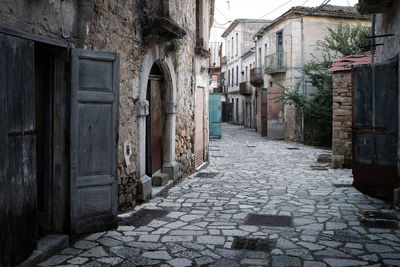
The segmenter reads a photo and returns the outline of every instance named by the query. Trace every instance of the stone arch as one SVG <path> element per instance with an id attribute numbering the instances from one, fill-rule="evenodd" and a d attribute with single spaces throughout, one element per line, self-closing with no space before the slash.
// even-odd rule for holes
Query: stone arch
<path id="1" fill-rule="evenodd" d="M 165 129 L 163 132 L 163 157 L 162 172 L 167 173 L 172 181 L 178 177 L 179 169 L 178 163 L 175 160 L 175 132 L 177 105 L 176 102 L 176 77 L 172 59 L 165 56 L 165 47 L 162 45 L 153 45 L 148 51 L 144 57 L 141 70 L 139 77 L 138 126 L 138 174 L 140 178 L 139 187 L 139 199 L 146 199 L 151 197 L 151 178 L 146 175 L 146 117 L 149 113 L 149 102 L 146 100 L 149 77 L 153 66 L 156 63 L 162 72 L 164 80 L 163 85 L 165 89 L 165 98 L 163 102 L 163 106 L 165 125 Z"/>

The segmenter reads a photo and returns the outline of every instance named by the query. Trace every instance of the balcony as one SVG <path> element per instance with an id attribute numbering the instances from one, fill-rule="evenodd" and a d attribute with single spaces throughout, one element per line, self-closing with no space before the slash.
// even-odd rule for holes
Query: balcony
<path id="1" fill-rule="evenodd" d="M 251 95 L 252 93 L 252 87 L 250 83 L 250 82 L 246 81 L 248 82 L 241 82 L 239 85 L 239 93 L 242 95 Z"/>
<path id="2" fill-rule="evenodd" d="M 174 21 L 170 18 L 169 9 L 169 1 L 161 0 L 148 0 L 144 8 L 144 15 L 141 23 L 143 38 L 145 42 L 162 42 L 170 40 L 178 39 L 182 39 L 186 34 L 186 30 L 181 27 Z"/>
<path id="3" fill-rule="evenodd" d="M 250 81 L 251 85 L 255 86 L 256 87 L 263 87 L 264 84 L 263 79 L 264 73 L 264 69 L 262 68 L 254 68 L 250 70 Z"/>
<path id="4" fill-rule="evenodd" d="M 278 52 L 273 54 L 272 54 L 265 57 L 265 73 L 269 74 L 286 72 L 286 66 L 287 68 L 286 61 L 286 53 L 284 52 Z"/>

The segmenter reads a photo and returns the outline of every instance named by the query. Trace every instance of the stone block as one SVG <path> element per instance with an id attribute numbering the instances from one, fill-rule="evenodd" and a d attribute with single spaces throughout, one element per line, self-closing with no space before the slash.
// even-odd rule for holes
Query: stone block
<path id="1" fill-rule="evenodd" d="M 138 187 L 138 191 L 139 195 L 138 194 L 138 199 L 143 201 L 144 200 L 150 199 L 152 194 L 152 187 L 151 189 L 152 183 L 151 178 L 145 175 L 146 176 L 141 177 L 139 183 Z"/>
<path id="2" fill-rule="evenodd" d="M 152 185 L 155 186 L 162 186 L 168 183 L 169 177 L 169 175 L 165 173 L 160 173 L 158 174 L 154 174 L 152 177 Z"/>
<path id="3" fill-rule="evenodd" d="M 344 156 L 342 155 L 333 155 L 332 158 L 332 168 L 334 169 L 343 168 L 344 162 Z"/>

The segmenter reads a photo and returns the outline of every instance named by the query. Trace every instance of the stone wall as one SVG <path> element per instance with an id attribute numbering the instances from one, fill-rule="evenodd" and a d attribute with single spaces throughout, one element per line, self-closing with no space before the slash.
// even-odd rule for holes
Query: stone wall
<path id="1" fill-rule="evenodd" d="M 332 155 L 333 153 L 332 163 L 334 168 L 338 168 L 345 167 L 350 168 L 352 163 L 352 90 L 352 75 L 350 71 L 345 71 L 341 72 L 337 72 L 333 73 L 333 102 L 332 106 L 333 118 L 332 147 Z"/>
<path id="2" fill-rule="evenodd" d="M 1 25 L 48 37 L 66 41 L 79 48 L 120 53 L 120 81 L 118 163 L 119 209 L 123 210 L 134 206 L 137 200 L 138 170 L 138 151 L 137 124 L 138 96 L 134 93 L 138 83 L 144 56 L 150 46 L 142 41 L 141 30 L 141 19 L 146 1 L 140 0 L 62 0 L 34 1 L 16 0 L 14 1 L 0 1 L 0 17 Z M 171 54 L 176 74 L 176 98 L 178 105 L 178 111 L 176 117 L 176 161 L 181 164 L 181 170 L 185 175 L 194 171 L 193 151 L 194 109 L 194 91 L 196 86 L 204 86 L 207 92 L 208 85 L 207 60 L 197 65 L 201 66 L 196 69 L 194 49 L 196 42 L 196 17 L 194 16 L 196 8 L 196 1 L 174 1 L 169 2 L 170 18 L 187 31 L 187 35 L 181 40 L 178 50 Z M 129 159 L 130 163 L 128 167 L 124 155 L 124 145 L 132 148 L 132 153 Z M 196 76 L 201 78 L 201 82 L 196 82 Z M 165 48 L 168 43 L 164 42 L 161 46 Z M 206 10 L 205 15 L 209 15 L 210 10 Z M 214 1 L 210 0 L 210 9 Z M 205 66 L 205 71 L 200 67 Z"/>

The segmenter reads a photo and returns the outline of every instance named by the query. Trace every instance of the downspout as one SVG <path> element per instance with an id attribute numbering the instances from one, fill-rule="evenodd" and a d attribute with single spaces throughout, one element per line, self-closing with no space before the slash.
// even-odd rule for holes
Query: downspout
<path id="1" fill-rule="evenodd" d="M 372 87 L 371 91 L 372 97 L 372 126 L 375 131 L 376 121 L 376 110 L 375 92 L 376 88 L 375 81 L 375 65 L 374 60 L 375 36 L 375 32 L 376 16 L 374 13 L 372 16 L 371 38 L 370 50 L 371 70 L 371 77 Z M 373 148 L 372 159 L 372 163 L 374 166 L 377 162 L 376 149 L 376 135 L 373 135 Z"/>
<path id="2" fill-rule="evenodd" d="M 303 100 L 301 112 L 301 138 L 300 140 L 303 144 L 304 142 L 304 107 L 305 89 L 305 83 L 304 64 L 304 28 L 303 17 L 301 17 L 301 36 L 302 54 L 302 61 L 301 65 L 302 67 L 301 88 L 302 86 L 301 93 L 302 97 L 303 95 Z"/>

